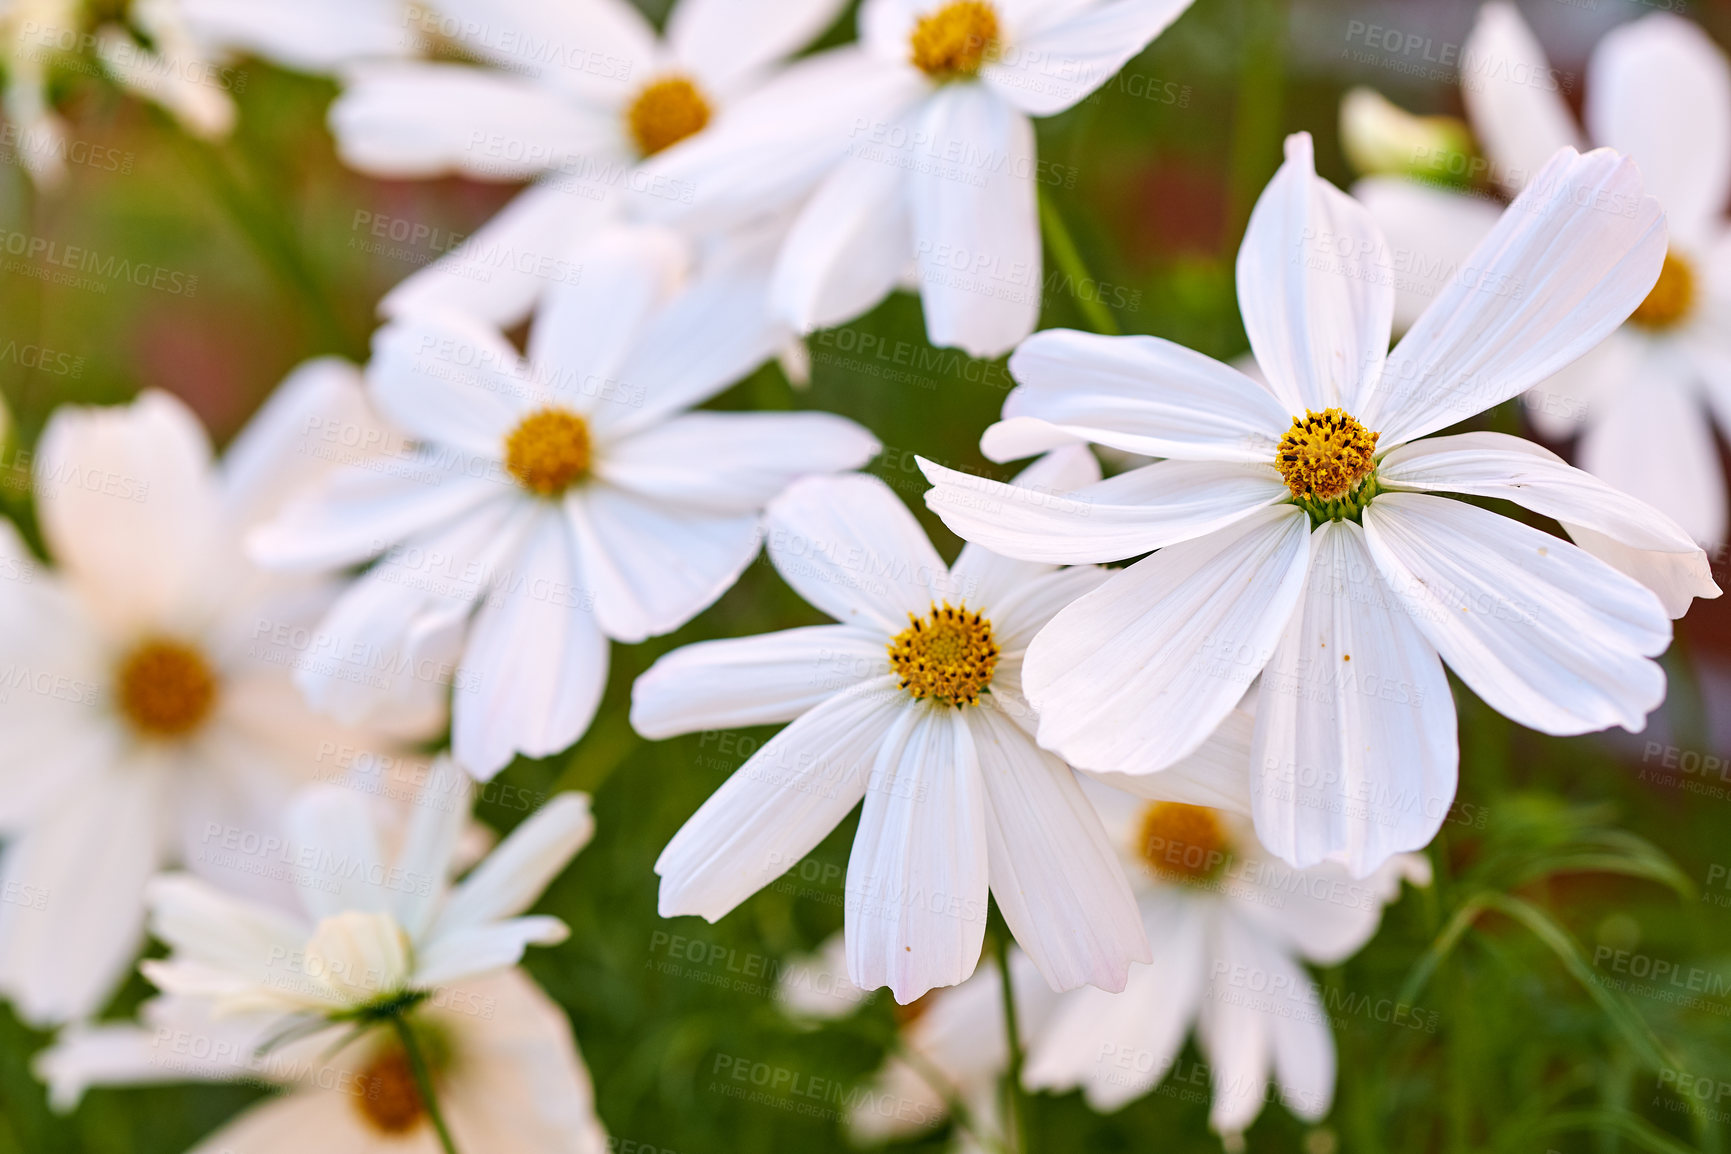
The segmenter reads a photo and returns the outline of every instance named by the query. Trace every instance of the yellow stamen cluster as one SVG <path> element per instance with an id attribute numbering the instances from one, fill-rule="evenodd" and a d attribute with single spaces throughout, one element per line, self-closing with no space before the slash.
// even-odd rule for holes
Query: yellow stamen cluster
<path id="1" fill-rule="evenodd" d="M 974 76 L 995 51 L 1000 35 L 997 14 L 992 5 L 981 0 L 954 0 L 941 8 L 919 19 L 911 35 L 911 64 L 935 79 L 948 80 Z"/>
<path id="2" fill-rule="evenodd" d="M 394 1046 L 384 1050 L 358 1075 L 356 1083 L 356 1106 L 365 1121 L 382 1134 L 394 1136 L 404 1135 L 414 1129 L 427 1114 L 407 1056 L 400 1046 Z"/>
<path id="3" fill-rule="evenodd" d="M 1674 327 L 1690 314 L 1696 294 L 1695 274 L 1690 264 L 1673 251 L 1668 251 L 1658 279 L 1651 291 L 1630 317 L 1631 322 L 1644 328 L 1661 330 Z"/>
<path id="4" fill-rule="evenodd" d="M 592 462 L 591 440 L 587 424 L 581 416 L 563 408 L 543 408 L 525 417 L 506 439 L 505 468 L 518 483 L 531 492 L 548 497 L 557 496 L 586 475 Z"/>
<path id="5" fill-rule="evenodd" d="M 1000 657 L 990 622 L 978 612 L 971 613 L 964 607 L 951 607 L 947 601 L 940 605 L 934 603 L 930 613 L 921 619 L 909 614 L 910 626 L 895 637 L 888 646 L 891 665 L 901 681 L 901 687 L 916 699 L 932 698 L 944 704 L 958 706 L 978 704 L 980 693 L 988 688 Z"/>
<path id="6" fill-rule="evenodd" d="M 1143 862 L 1156 876 L 1168 881 L 1192 884 L 1210 881 L 1219 875 L 1231 859 L 1230 839 L 1215 812 L 1207 808 L 1174 802 L 1157 802 L 1146 807 L 1139 822 L 1136 849 Z"/>
<path id="7" fill-rule="evenodd" d="M 115 695 L 120 712 L 139 733 L 156 738 L 181 738 L 196 730 L 208 717 L 217 698 L 218 681 L 202 652 L 181 642 L 158 639 L 139 644 L 121 662 L 116 674 Z"/>
<path id="8" fill-rule="evenodd" d="M 1275 463 L 1295 499 L 1323 502 L 1337 501 L 1353 492 L 1362 480 L 1374 470 L 1374 456 L 1378 434 L 1369 431 L 1355 418 L 1338 408 L 1329 408 L 1320 413 L 1309 409 L 1305 418 L 1296 418 L 1279 442 Z"/>
<path id="9" fill-rule="evenodd" d="M 710 104 L 693 82 L 683 76 L 669 76 L 653 81 L 641 90 L 627 110 L 627 126 L 641 155 L 647 157 L 660 152 L 701 131 L 708 123 L 712 115 Z"/>

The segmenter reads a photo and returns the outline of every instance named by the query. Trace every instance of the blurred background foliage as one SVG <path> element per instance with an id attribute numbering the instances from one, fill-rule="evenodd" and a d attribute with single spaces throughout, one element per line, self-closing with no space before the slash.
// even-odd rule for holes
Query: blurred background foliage
<path id="1" fill-rule="evenodd" d="M 1375 1008 L 1335 1014 L 1340 1076 L 1332 1117 L 1311 1129 L 1272 1103 L 1246 1137 L 1250 1150 L 1383 1151 L 1724 1151 L 1731 1126 L 1731 771 L 1686 775 L 1665 759 L 1731 755 L 1731 600 L 1695 604 L 1666 660 L 1672 698 L 1644 732 L 1555 740 L 1517 728 L 1458 688 L 1462 749 L 1461 797 L 1432 850 L 1436 886 L 1406 893 L 1366 951 L 1319 977 L 1338 1006 L 1407 1004 L 1407 1022 L 1380 1020 Z M 245 60 L 238 132 L 220 147 L 197 142 L 78 62 L 57 74 L 54 96 L 80 138 L 117 150 L 118 172 L 78 167 L 57 193 L 36 193 L 16 163 L 0 164 L 0 228 L 166 269 L 181 292 L 114 281 L 95 288 L 49 283 L 9 258 L 0 269 L 0 340 L 65 354 L 45 371 L 0 354 L 0 384 L 15 421 L 0 469 L 0 502 L 28 529 L 27 452 L 56 404 L 119 401 L 148 386 L 181 395 L 224 443 L 292 366 L 317 353 L 364 359 L 380 295 L 494 213 L 513 189 L 461 181 L 375 182 L 341 168 L 323 123 L 332 86 Z M 715 1090 L 717 1060 L 760 1062 L 852 1086 L 880 1065 L 897 1019 L 880 993 L 852 1024 L 802 1031 L 777 1011 L 764 972 L 838 930 L 851 817 L 817 849 L 798 884 L 766 889 L 718 925 L 657 919 L 652 861 L 673 831 L 770 730 L 645 742 L 629 730 L 629 685 L 661 653 L 692 640 L 756 633 L 820 620 L 761 562 L 714 607 L 675 635 L 615 650 L 607 701 L 590 733 L 566 755 L 512 765 L 502 779 L 522 791 L 482 803 L 481 815 L 502 831 L 523 818 L 521 799 L 572 787 L 594 792 L 599 834 L 541 903 L 573 928 L 566 945 L 532 952 L 527 966 L 569 1013 L 595 1078 L 601 1115 L 622 1148 L 676 1152 L 848 1149 L 840 1119 L 733 1099 Z M 1162 335 L 1226 359 L 1245 352 L 1231 265 L 1251 202 L 1279 163 L 1281 136 L 1302 127 L 1317 135 L 1320 169 L 1343 187 L 1353 178 L 1338 147 L 1338 100 L 1354 84 L 1372 84 L 1412 111 L 1460 114 L 1458 93 L 1442 79 L 1413 76 L 1403 60 L 1348 52 L 1351 21 L 1379 23 L 1447 45 L 1463 40 L 1475 6 L 1451 1 L 1198 0 L 1193 9 L 1091 100 L 1038 126 L 1042 157 L 1064 179 L 1042 190 L 1097 283 L 1078 292 L 1049 262 L 1043 326 L 1090 326 L 1102 302 L 1117 329 Z M 976 449 L 1010 382 L 1002 366 L 928 355 L 915 299 L 898 295 L 842 330 L 813 338 L 811 387 L 798 390 L 771 364 L 716 400 L 717 408 L 825 408 L 863 421 L 886 445 L 872 468 L 916 508 L 948 557 L 959 543 L 923 511 L 914 454 L 1003 477 Z M 0 1009 L 0 1154 L 183 1151 L 260 1091 L 210 1086 L 94 1091 L 72 1117 L 53 1116 L 28 1062 L 45 1041 Z M 1077 1094 L 1039 1097 L 1029 1120 L 1031 1151 L 1213 1150 L 1203 1083 L 1174 1082 L 1111 1117 L 1091 1114 Z M 1578 75 L 1603 29 L 1654 9 L 1632 0 L 1527 0 L 1522 6 L 1559 68 Z M 672 965 L 661 932 L 716 945 L 714 966 Z M 382 217 L 430 226 L 433 238 L 419 245 L 374 238 L 369 224 Z M 1731 42 L 1731 4 L 1690 10 L 1722 44 Z M 1513 402 L 1478 423 L 1516 431 L 1522 420 Z M 126 1015 L 147 989 L 135 978 L 109 1013 Z M 904 1149 L 936 1149 L 950 1137 L 941 1129 Z M 1202 1068 L 1193 1044 L 1178 1062 L 1186 1075 Z M 1650 977 L 1657 962 L 1684 984 Z"/>

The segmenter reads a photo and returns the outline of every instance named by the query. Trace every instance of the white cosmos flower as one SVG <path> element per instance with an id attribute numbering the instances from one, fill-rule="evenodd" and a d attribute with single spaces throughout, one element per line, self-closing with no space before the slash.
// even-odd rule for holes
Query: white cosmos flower
<path id="1" fill-rule="evenodd" d="M 657 861 L 662 916 L 698 914 L 713 922 L 799 861 L 864 799 L 847 873 L 845 920 L 849 976 L 863 990 L 888 985 L 900 1003 L 972 974 L 983 942 L 989 888 L 1012 931 L 1055 989 L 1090 983 L 1120 989 L 1129 962 L 1148 953 L 1124 877 L 1068 766 L 1036 746 L 1020 685 L 1023 649 L 1054 612 L 1101 581 L 1101 571 L 1016 562 L 968 546 L 952 568 L 944 565 L 908 510 L 881 481 L 858 475 L 801 480 L 769 506 L 769 557 L 794 590 L 840 623 L 688 646 L 660 659 L 634 686 L 631 719 L 638 732 L 652 738 L 721 727 L 792 722 L 733 774 L 672 839 Z M 1099 473 L 1090 455 L 1080 448 L 1054 455 L 1021 474 L 1024 494 L 1076 487 Z"/>
<path id="2" fill-rule="evenodd" d="M 140 1007 L 141 1024 L 100 1024 L 71 1027 L 35 1063 L 57 1109 L 70 1110 L 88 1087 L 241 1080 L 281 1086 L 288 1092 L 252 1106 L 193 1148 L 193 1154 L 437 1154 L 438 1145 L 400 1042 L 379 1027 L 330 1051 L 333 1036 L 327 1032 L 259 1053 L 280 1031 L 280 1022 L 264 1014 L 213 1019 L 206 998 L 161 996 Z M 595 1112 L 592 1086 L 565 1012 L 516 967 L 449 986 L 410 1014 L 411 1023 L 429 1055 L 436 1099 L 458 1149 L 467 1154 L 604 1154 L 609 1142 Z"/>
<path id="3" fill-rule="evenodd" d="M 802 474 L 859 467 L 878 447 L 860 426 L 829 414 L 688 412 L 764 361 L 781 339 L 747 280 L 726 269 L 687 279 L 684 248 L 662 231 L 618 229 L 604 232 L 585 250 L 580 281 L 556 284 L 538 312 L 525 361 L 498 332 L 451 314 L 430 314 L 388 325 L 377 335 L 368 386 L 375 406 L 421 444 L 398 473 L 342 472 L 254 536 L 255 555 L 272 565 L 323 570 L 379 559 L 350 586 L 321 624 L 322 660 L 299 668 L 296 679 L 317 707 L 349 720 L 369 716 L 429 675 L 454 685 L 452 752 L 470 773 L 489 778 L 520 752 L 542 757 L 572 745 L 593 718 L 607 676 L 609 638 L 632 643 L 682 626 L 730 587 L 758 552 L 763 505 Z"/>
<path id="4" fill-rule="evenodd" d="M 1670 13 L 1655 13 L 1611 30 L 1598 44 L 1587 67 L 1585 111 L 1587 138 L 1630 155 L 1668 216 L 1669 248 L 1659 281 L 1625 324 L 1592 353 L 1528 391 L 1525 408 L 1540 431 L 1558 439 L 1581 435 L 1576 457 L 1581 467 L 1670 515 L 1696 540 L 1713 546 L 1727 540 L 1727 493 L 1709 415 L 1731 430 L 1731 232 L 1724 215 L 1731 186 L 1731 69 L 1723 53 L 1697 25 Z M 1559 147 L 1578 145 L 1582 137 L 1563 95 L 1543 79 L 1553 75 L 1539 43 L 1511 3 L 1486 3 L 1463 50 L 1462 97 L 1500 187 L 1513 196 Z M 1410 323 L 1437 287 L 1420 269 L 1452 274 L 1497 222 L 1497 204 L 1478 195 L 1388 178 L 1372 178 L 1354 188 L 1398 251 L 1414 254 L 1396 298 L 1396 327 Z"/>
<path id="5" fill-rule="evenodd" d="M 421 21 L 478 59 L 479 63 L 396 62 L 356 67 L 330 118 L 344 160 L 364 172 L 389 177 L 422 177 L 451 172 L 492 180 L 537 180 L 454 252 L 402 282 L 382 303 L 386 315 L 401 316 L 435 307 L 455 308 L 508 328 L 524 317 L 545 287 L 544 262 L 564 260 L 590 231 L 629 212 L 632 201 L 688 198 L 691 187 L 650 178 L 639 170 L 640 162 L 702 132 L 835 21 L 842 0 L 678 0 L 662 38 L 627 0 L 440 0 L 437 15 Z"/>
<path id="6" fill-rule="evenodd" d="M 236 114 L 232 96 L 245 84 L 233 65 L 238 54 L 256 55 L 300 71 L 329 74 L 357 61 L 411 55 L 420 49 L 423 37 L 409 16 L 411 6 L 402 0 L 132 0 L 127 17 L 148 43 L 116 23 L 99 28 L 95 48 L 107 67 L 124 86 L 171 111 L 189 131 L 211 138 L 231 131 Z"/>
<path id="7" fill-rule="evenodd" d="M 1663 219 L 1631 162 L 1608 151 L 1557 154 L 1471 257 L 1474 275 L 1457 279 L 1390 353 L 1391 288 L 1376 259 L 1386 245 L 1362 207 L 1313 174 L 1310 138 L 1300 133 L 1255 209 L 1236 265 L 1240 310 L 1266 384 L 1162 339 L 1046 331 L 1023 343 L 1009 364 L 1019 384 L 982 443 L 988 457 L 1009 460 L 1079 439 L 1164 458 L 1058 500 L 1030 501 L 1012 489 L 926 463 L 929 506 L 962 537 L 1004 554 L 1060 564 L 1122 560 L 1154 551 L 1057 615 L 1030 647 L 1022 679 L 1045 746 L 1082 769 L 1154 774 L 1198 748 L 1258 677 L 1253 791 L 1258 838 L 1298 868 L 1335 859 L 1362 877 L 1393 854 L 1430 841 L 1455 791 L 1458 755 L 1454 709 L 1443 661 L 1492 708 L 1545 734 L 1577 734 L 1619 725 L 1636 732 L 1664 697 L 1665 678 L 1654 661 L 1693 596 L 1717 596 L 1703 552 L 1666 517 L 1522 439 L 1486 432 L 1420 439 L 1523 391 L 1591 348 L 1640 302 L 1657 277 L 1665 246 Z M 1454 496 L 1498 497 L 1555 520 L 1593 552 Z"/>
<path id="8" fill-rule="evenodd" d="M 38 516 L 55 569 L 37 564 L 9 522 L 0 525 L 0 833 L 9 838 L 0 871 L 7 892 L 31 895 L 28 901 L 0 903 L 0 988 L 31 1023 L 58 1022 L 95 1013 L 124 975 L 143 941 L 143 885 L 165 863 L 176 860 L 235 886 L 255 881 L 210 855 L 210 830 L 274 831 L 289 791 L 307 779 L 342 775 L 332 750 L 386 754 L 393 746 L 380 732 L 339 728 L 309 711 L 290 682 L 289 667 L 303 655 L 294 640 L 310 629 L 336 592 L 336 584 L 263 573 L 244 560 L 241 536 L 295 487 L 329 468 L 303 439 L 310 421 L 365 426 L 358 373 L 335 362 L 313 362 L 292 376 L 218 463 L 197 420 L 174 398 L 154 391 L 121 408 L 60 408 L 42 435 L 34 466 Z M 418 736 L 441 722 L 425 698 L 418 712 L 393 717 L 393 726 Z"/>
<path id="9" fill-rule="evenodd" d="M 301 877 L 298 911 L 246 902 L 188 875 L 168 875 L 151 883 L 152 931 L 172 949 L 169 958 L 143 963 L 145 974 L 166 993 L 143 1008 L 144 1026 L 103 1024 L 72 1029 L 37 1063 L 60 1109 L 70 1108 L 87 1087 L 201 1079 L 260 1079 L 301 1088 L 249 1112 L 196 1148 L 262 1154 L 293 1150 L 437 1150 L 434 1134 L 392 1018 L 402 1014 L 428 1064 L 442 1112 L 462 1150 L 596 1152 L 605 1148 L 589 1084 L 564 1015 L 515 965 L 528 945 L 559 943 L 567 930 L 555 917 L 521 915 L 591 836 L 594 824 L 584 794 L 559 794 L 521 824 L 461 881 L 453 883 L 470 806 L 468 779 L 455 773 L 436 773 L 433 780 L 455 786 L 423 791 L 400 838 L 379 825 L 359 793 L 334 786 L 313 786 L 292 803 L 286 821 Z"/>
<path id="10" fill-rule="evenodd" d="M 774 306 L 802 332 L 840 324 L 872 308 L 915 264 L 931 342 L 982 356 L 999 356 L 1034 329 L 1041 301 L 1041 241 L 1036 198 L 1037 158 L 1031 116 L 1049 116 L 1070 108 L 1105 82 L 1189 7 L 1190 0 L 866 0 L 859 13 L 859 42 L 803 61 L 742 105 L 709 135 L 649 165 L 651 173 L 692 189 L 691 197 L 658 205 L 664 212 L 712 222 L 773 207 L 799 210 L 776 271 Z"/>
<path id="11" fill-rule="evenodd" d="M 1193 1026 L 1210 1070 L 1213 1098 L 1209 1124 L 1224 1137 L 1239 1134 L 1255 1120 L 1266 1099 L 1271 1073 L 1289 1110 L 1312 1122 L 1325 1116 L 1333 1098 L 1336 1058 L 1327 1005 L 1301 961 L 1334 966 L 1357 952 L 1375 934 L 1384 905 L 1397 898 L 1402 878 L 1428 885 L 1429 863 L 1414 854 L 1393 857 L 1363 881 L 1355 881 L 1337 864 L 1296 871 L 1273 859 L 1258 845 L 1247 820 L 1237 814 L 1176 801 L 1150 801 L 1090 782 L 1087 789 L 1126 864 L 1156 954 L 1151 964 L 1134 966 L 1120 995 L 1086 988 L 1061 995 L 1029 1049 L 1022 1080 L 1032 1090 L 1081 1090 L 1092 1108 L 1110 1112 L 1145 1094 L 1167 1075 Z M 1234 809 L 1248 809 L 1246 776 L 1238 773 Z"/>

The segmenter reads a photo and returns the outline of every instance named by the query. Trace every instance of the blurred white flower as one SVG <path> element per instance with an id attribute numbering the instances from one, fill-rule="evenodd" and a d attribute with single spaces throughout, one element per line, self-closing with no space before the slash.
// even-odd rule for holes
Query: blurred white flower
<path id="1" fill-rule="evenodd" d="M 1456 166 L 1464 172 L 1472 151 L 1470 133 L 1464 122 L 1448 116 L 1418 116 L 1404 111 L 1370 88 L 1360 87 L 1350 90 L 1342 99 L 1340 118 L 1341 147 L 1355 168 L 1363 174 L 1386 174 L 1447 179 Z"/>
<path id="2" fill-rule="evenodd" d="M 5 77 L 3 108 L 9 125 L 7 150 L 15 154 L 37 184 L 51 188 L 65 175 L 65 126 L 48 103 L 47 78 L 56 57 L 77 51 L 82 31 L 82 0 L 0 0 L 0 65 Z"/>
<path id="3" fill-rule="evenodd" d="M 842 623 L 691 645 L 661 658 L 633 687 L 632 723 L 652 739 L 704 729 L 791 722 L 725 782 L 672 839 L 656 863 L 662 916 L 698 914 L 713 922 L 799 861 L 864 799 L 847 874 L 845 924 L 850 979 L 863 990 L 888 985 L 901 1003 L 973 973 L 984 935 L 989 888 L 1013 933 L 1056 989 L 1091 983 L 1120 989 L 1130 960 L 1149 956 L 1126 881 L 1068 766 L 1035 745 L 1020 683 L 1024 647 L 1052 614 L 1103 579 L 1103 572 L 1011 561 L 970 545 L 946 568 L 908 510 L 880 480 L 854 476 L 802 480 L 769 506 L 769 555 L 780 573 L 806 600 Z M 1019 476 L 1024 495 L 1074 488 L 1099 475 L 1091 454 L 1080 448 L 1054 455 Z"/>
<path id="4" fill-rule="evenodd" d="M 520 752 L 539 757 L 565 749 L 588 728 L 606 680 L 609 639 L 634 642 L 679 628 L 729 588 L 759 551 L 763 505 L 802 474 L 859 467 L 878 447 L 860 426 L 831 414 L 687 412 L 764 362 L 784 333 L 764 316 L 751 269 L 713 268 L 687 279 L 684 247 L 663 231 L 620 229 L 604 231 L 584 251 L 580 272 L 554 286 L 538 312 L 525 361 L 498 332 L 453 314 L 429 314 L 390 324 L 377 335 L 368 386 L 376 407 L 421 443 L 399 471 L 339 473 L 253 537 L 255 555 L 267 564 L 323 571 L 378 559 L 343 595 L 319 627 L 331 659 L 299 668 L 296 679 L 317 707 L 349 721 L 371 716 L 432 671 L 454 686 L 452 752 L 467 771 L 488 779 Z"/>
<path id="5" fill-rule="evenodd" d="M 930 341 L 978 356 L 999 356 L 1032 331 L 1040 309 L 1043 285 L 1036 183 L 1042 178 L 1030 116 L 1049 116 L 1070 108 L 1101 86 L 1189 7 L 1190 0 L 1095 0 L 1041 5 L 980 0 L 866 0 L 859 12 L 859 42 L 803 61 L 742 104 L 709 135 L 648 166 L 655 176 L 693 187 L 693 196 L 657 206 L 667 215 L 712 222 L 773 209 L 799 213 L 782 251 L 774 288 L 774 305 L 799 331 L 835 326 L 872 308 L 915 266 Z"/>
<path id="6" fill-rule="evenodd" d="M 1152 553 L 1059 613 L 1030 645 L 1023 679 L 1042 743 L 1082 769 L 1156 774 L 1198 748 L 1259 677 L 1253 760 L 1256 830 L 1264 846 L 1300 869 L 1335 860 L 1360 876 L 1432 839 L 1455 793 L 1458 753 L 1454 708 L 1443 660 L 1489 705 L 1525 726 L 1559 736 L 1619 726 L 1638 732 L 1665 694 L 1665 676 L 1654 661 L 1693 596 L 1717 597 L 1705 555 L 1665 516 L 1522 439 L 1487 432 L 1421 439 L 1527 389 L 1593 347 L 1637 306 L 1657 278 L 1665 247 L 1663 218 L 1632 162 L 1608 151 L 1557 154 L 1471 258 L 1478 275 L 1456 280 L 1391 353 L 1386 244 L 1363 208 L 1314 174 L 1308 135 L 1289 137 L 1286 162 L 1258 201 L 1237 261 L 1237 287 L 1245 324 L 1266 385 L 1167 340 L 1050 331 L 1025 341 L 1009 364 L 1019 384 L 981 445 L 991 459 L 1013 459 L 1082 439 L 1165 459 L 1053 501 L 927 463 L 928 504 L 960 536 L 1001 553 L 1054 563 L 1104 562 Z M 1470 503 L 1435 494 L 1502 498 L 1559 521 L 1581 547 Z"/>
<path id="7" fill-rule="evenodd" d="M 1150 801 L 1087 781 L 1088 793 L 1125 862 L 1155 951 L 1153 963 L 1133 966 L 1121 995 L 1086 988 L 1062 995 L 1030 1047 L 1022 1079 L 1030 1090 L 1080 1089 L 1095 1110 L 1113 1111 L 1153 1089 L 1171 1069 L 1193 1024 L 1211 1071 L 1211 1128 L 1229 1138 L 1249 1127 L 1263 1107 L 1271 1072 L 1283 1103 L 1300 1117 L 1317 1122 L 1329 1111 L 1337 1063 L 1327 1002 L 1299 960 L 1335 965 L 1357 952 L 1375 934 L 1384 905 L 1397 898 L 1402 878 L 1428 885 L 1430 869 L 1424 857 L 1398 854 L 1360 882 L 1336 864 L 1297 872 L 1265 854 L 1244 816 L 1177 801 Z M 1249 810 L 1247 775 L 1239 769 L 1233 808 Z M 1165 774 L 1142 779 L 1158 791 Z"/>
<path id="8" fill-rule="evenodd" d="M 544 265 L 562 259 L 594 229 L 627 214 L 635 203 L 688 200 L 704 173 L 693 172 L 682 183 L 649 177 L 639 165 L 729 117 L 731 108 L 834 22 L 843 0 L 679 0 L 668 17 L 665 37 L 659 37 L 638 9 L 624 0 L 442 0 L 424 22 L 480 62 L 475 64 L 421 62 L 375 63 L 350 70 L 346 89 L 331 110 L 331 124 L 345 161 L 364 172 L 389 177 L 424 177 L 449 172 L 490 180 L 537 180 L 454 252 L 408 278 L 387 296 L 381 308 L 391 317 L 447 307 L 507 328 L 522 320 L 547 286 Z"/>
<path id="9" fill-rule="evenodd" d="M 564 1015 L 515 965 L 526 945 L 562 941 L 566 928 L 555 918 L 519 916 L 589 838 L 594 826 L 583 794 L 560 794 L 527 819 L 461 882 L 452 886 L 458 842 L 469 812 L 467 778 L 457 788 L 421 795 L 396 853 L 386 854 L 390 831 L 375 827 L 364 802 L 352 791 L 317 786 L 295 802 L 288 819 L 300 857 L 315 862 L 306 875 L 301 916 L 235 899 L 191 877 L 162 877 L 152 884 L 153 931 L 173 949 L 169 959 L 144 963 L 147 975 L 167 992 L 141 1010 L 142 1025 L 99 1024 L 71 1028 L 36 1063 L 59 1109 L 70 1109 L 88 1087 L 194 1080 L 249 1080 L 289 1086 L 294 1092 L 252 1109 L 196 1147 L 198 1151 L 264 1154 L 290 1148 L 364 1151 L 437 1148 L 428 1114 L 395 1020 L 402 1018 L 426 1061 L 440 1111 L 461 1151 L 601 1153 L 606 1147 L 589 1082 Z"/>
<path id="10" fill-rule="evenodd" d="M 1727 540 L 1727 498 L 1711 417 L 1731 430 L 1731 232 L 1724 215 L 1731 186 L 1731 69 L 1724 54 L 1699 27 L 1671 13 L 1655 13 L 1613 29 L 1598 43 L 1587 69 L 1585 115 L 1591 141 L 1624 152 L 1638 164 L 1647 188 L 1668 214 L 1669 247 L 1659 280 L 1622 327 L 1589 355 L 1528 391 L 1525 409 L 1541 433 L 1560 440 L 1580 434 L 1577 457 L 1582 468 L 1657 507 L 1709 547 Z M 1486 176 L 1510 195 L 1518 193 L 1557 148 L 1579 144 L 1581 135 L 1563 94 L 1550 84 L 1517 82 L 1553 75 L 1540 44 L 1511 3 L 1486 3 L 1463 50 L 1462 97 L 1490 165 Z M 1477 195 L 1390 178 L 1372 178 L 1353 188 L 1398 251 L 1407 255 L 1395 312 L 1397 328 L 1410 323 L 1446 279 L 1467 269 L 1469 255 L 1497 222 L 1496 205 Z"/>
<path id="11" fill-rule="evenodd" d="M 335 362 L 313 362 L 293 375 L 217 464 L 198 421 L 175 398 L 152 391 L 126 407 L 59 409 L 41 438 L 33 468 L 38 514 L 55 570 L 38 565 L 10 523 L 0 523 L 0 775 L 0 829 L 9 838 L 0 871 L 7 892 L 31 894 L 31 901 L 0 903 L 0 988 L 29 1022 L 51 1024 L 99 1010 L 142 944 L 144 882 L 168 861 L 266 891 L 273 885 L 212 853 L 211 831 L 272 832 L 291 788 L 316 776 L 336 780 L 356 753 L 380 755 L 393 747 L 381 732 L 339 728 L 310 712 L 290 683 L 289 668 L 305 656 L 298 644 L 335 595 L 335 583 L 265 574 L 246 561 L 240 543 L 245 530 L 273 511 L 285 491 L 331 468 L 306 437 L 312 421 L 356 430 L 371 428 L 355 370 Z M 419 736 L 440 721 L 436 707 L 392 718 L 392 730 Z"/>

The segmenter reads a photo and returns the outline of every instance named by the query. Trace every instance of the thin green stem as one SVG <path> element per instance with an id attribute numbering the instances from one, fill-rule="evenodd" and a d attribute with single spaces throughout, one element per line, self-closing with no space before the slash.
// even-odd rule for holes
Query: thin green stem
<path id="1" fill-rule="evenodd" d="M 1000 978 L 1008 1061 L 1004 1079 L 1005 1127 L 1006 1147 L 1013 1154 L 1028 1154 L 1028 1114 L 1029 1100 L 1022 1086 L 1022 1074 L 1024 1058 L 1009 962 L 1009 934 L 996 932 L 993 937 L 995 955 Z"/>
<path id="2" fill-rule="evenodd" d="M 1119 335 L 1121 331 L 1111 311 L 1097 294 L 1090 295 L 1083 286 L 1099 284 L 1089 273 L 1072 235 L 1049 195 L 1042 189 L 1038 196 L 1039 209 L 1045 243 L 1054 260 L 1071 282 L 1077 303 L 1088 322 L 1096 332 L 1106 335 Z"/>
<path id="3" fill-rule="evenodd" d="M 405 1015 L 398 1015 L 389 1019 L 402 1044 L 416 1086 L 445 1154 L 459 1154 L 439 1107 L 430 1072 L 412 1028 Z"/>

